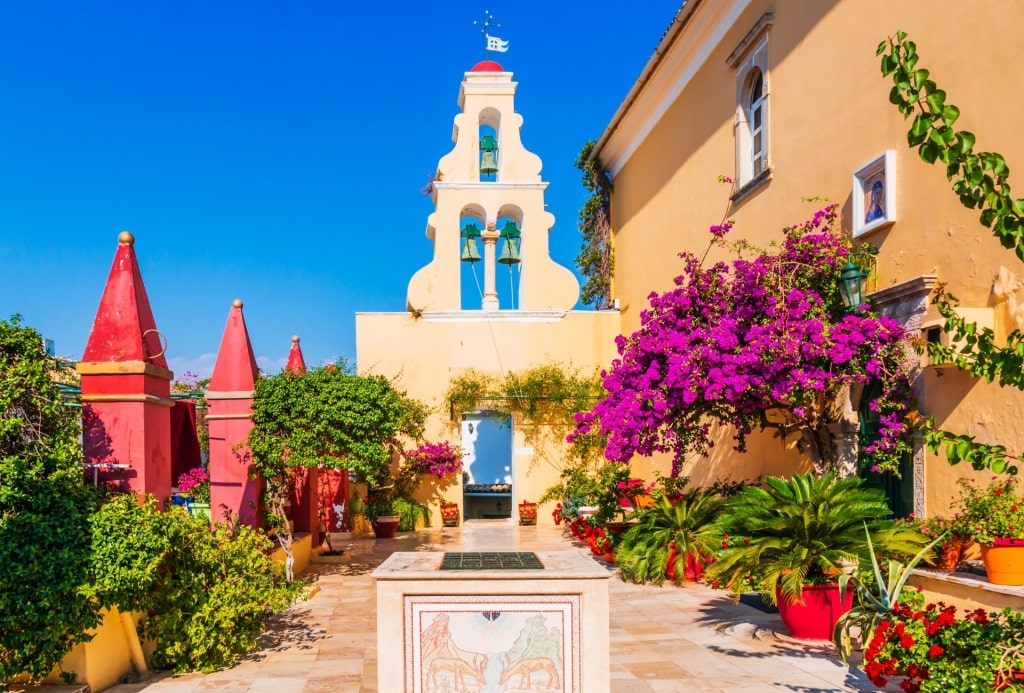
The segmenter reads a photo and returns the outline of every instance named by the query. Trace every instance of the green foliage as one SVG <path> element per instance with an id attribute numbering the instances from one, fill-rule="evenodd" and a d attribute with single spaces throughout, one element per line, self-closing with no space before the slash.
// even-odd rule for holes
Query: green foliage
<path id="1" fill-rule="evenodd" d="M 957 502 L 957 523 L 974 540 L 982 544 L 992 544 L 995 539 L 1024 539 L 1024 497 L 1020 489 L 1020 481 L 1016 476 L 1002 479 L 992 479 L 984 489 L 965 477 L 957 480 L 961 492 Z"/>
<path id="2" fill-rule="evenodd" d="M 301 375 L 296 375 L 287 370 L 276 376 L 263 377 L 257 383 L 254 402 L 253 429 L 248 440 L 256 467 L 267 476 L 274 476 L 291 467 L 320 467 L 355 471 L 369 480 L 385 477 L 393 456 L 401 449 L 400 438 L 404 436 L 418 438 L 422 433 L 426 412 L 422 405 L 395 388 L 387 378 L 377 375 L 356 375 L 344 362 L 320 367 Z"/>
<path id="3" fill-rule="evenodd" d="M 371 521 L 381 516 L 394 515 L 398 515 L 398 499 L 389 497 L 384 497 L 371 495 L 363 505 L 363 514 Z"/>
<path id="4" fill-rule="evenodd" d="M 591 158 L 596 142 L 592 140 L 586 143 L 577 158 L 575 164 L 576 168 L 583 172 L 582 184 L 590 194 L 579 213 L 578 227 L 583 236 L 582 250 L 575 260 L 581 274 L 586 280 L 581 290 L 581 302 L 600 308 L 612 307 L 611 280 L 614 264 L 610 218 L 610 201 L 613 187 L 609 174 L 604 169 L 600 159 Z"/>
<path id="5" fill-rule="evenodd" d="M 54 359 L 46 355 L 41 336 L 36 330 L 21 324 L 20 317 L 16 315 L 9 320 L 0 320 L 0 458 L 12 466 L 4 471 L 21 479 L 29 476 L 42 477 L 61 469 L 79 468 L 81 455 L 77 441 L 77 414 L 73 409 L 63 406 L 61 393 L 54 383 L 52 374 L 59 367 Z M 4 485 L 0 488 L 0 503 L 12 501 L 6 494 L 18 492 L 17 488 Z"/>
<path id="6" fill-rule="evenodd" d="M 91 638 L 85 632 L 99 623 L 99 606 L 86 598 L 89 562 L 89 515 L 94 506 L 94 497 L 83 481 L 75 411 L 62 405 L 61 393 L 50 378 L 57 364 L 46 355 L 40 333 L 20 323 L 18 315 L 7 321 L 0 320 L 0 680 L 23 672 L 36 679 L 49 673 L 73 645 Z"/>
<path id="7" fill-rule="evenodd" d="M 146 614 L 140 634 L 157 642 L 152 664 L 180 672 L 195 670 L 208 672 L 234 664 L 240 655 L 254 650 L 269 614 L 286 609 L 298 594 L 299 584 L 286 585 L 279 569 L 269 557 L 270 541 L 261 533 L 243 525 L 219 524 L 212 531 L 205 519 L 192 517 L 178 506 L 160 513 L 151 497 L 141 505 L 135 495 L 123 493 L 104 504 L 94 519 L 92 533 L 96 600 Z"/>
<path id="8" fill-rule="evenodd" d="M 839 478 L 833 471 L 819 477 L 809 474 L 787 478 L 766 476 L 763 487 L 750 485 L 730 499 L 718 523 L 721 534 L 734 538 L 707 571 L 708 578 L 720 580 L 738 594 L 736 587 L 754 573 L 763 579 L 763 597 L 775 604 L 777 587 L 788 598 L 801 600 L 803 584 L 833 581 L 848 560 L 868 560 L 868 547 L 862 536 L 862 527 L 866 522 L 877 546 L 887 553 L 914 554 L 926 541 L 921 534 L 885 518 L 889 513 L 884 493 L 878 489 L 864 487 L 860 477 Z"/>
<path id="9" fill-rule="evenodd" d="M 449 405 L 452 422 L 459 422 L 468 414 L 484 411 L 513 418 L 527 445 L 534 447 L 536 462 L 548 464 L 560 470 L 564 481 L 545 491 L 539 502 L 565 498 L 572 494 L 565 492 L 567 475 L 579 480 L 594 472 L 603 461 L 606 438 L 597 432 L 576 436 L 571 444 L 566 444 L 566 436 L 576 428 L 575 414 L 589 409 L 605 393 L 599 373 L 582 371 L 569 365 L 551 363 L 516 372 L 508 372 L 502 380 L 471 368 L 452 380 L 443 400 Z"/>
<path id="10" fill-rule="evenodd" d="M 1004 247 L 1014 249 L 1019 259 L 1024 260 L 1024 199 L 1014 199 L 1007 181 L 1010 171 L 1002 155 L 994 152 L 974 152 L 975 134 L 953 127 L 960 114 L 959 108 L 946 102 L 947 95 L 929 77 L 929 71 L 918 67 L 919 58 L 916 45 L 903 31 L 880 43 L 877 50 L 883 75 L 892 77 L 894 84 L 890 91 L 890 100 L 907 119 L 913 118 L 908 137 L 908 146 L 917 147 L 920 158 L 929 163 L 941 162 L 946 168 L 946 176 L 965 208 L 980 210 L 979 221 L 993 232 Z M 967 321 L 956 313 L 957 299 L 940 287 L 933 302 L 945 321 L 943 329 L 952 336 L 955 347 L 932 342 L 926 345 L 930 360 L 937 364 L 952 364 L 973 377 L 983 377 L 989 382 L 998 381 L 1000 385 L 1024 389 L 1024 334 L 1016 329 L 1007 336 L 1005 344 L 997 344 L 992 330 Z M 928 418 L 919 422 L 929 448 L 935 455 L 944 446 L 951 465 L 967 460 L 976 470 L 989 469 L 997 473 L 1016 474 L 1019 468 L 1013 463 L 1024 458 L 1008 454 L 1004 446 L 979 444 L 971 437 L 936 429 L 934 419 Z"/>
<path id="11" fill-rule="evenodd" d="M 727 501 L 719 495 L 695 488 L 676 499 L 663 496 L 652 507 L 639 510 L 635 516 L 637 522 L 627 530 L 616 550 L 616 559 L 623 579 L 638 583 L 652 581 L 659 585 L 663 584 L 671 555 L 674 563 L 674 573 L 677 581 L 682 581 L 685 571 L 686 555 L 703 560 L 714 555 L 720 540 L 720 534 L 714 525 Z"/>
<path id="12" fill-rule="evenodd" d="M 394 512 L 400 516 L 398 531 L 412 531 L 416 529 L 417 521 L 422 520 L 425 526 L 429 520 L 429 510 L 421 504 L 407 498 L 396 498 L 393 503 Z"/>
<path id="13" fill-rule="evenodd" d="M 915 42 L 907 40 L 905 32 L 898 32 L 896 36 L 880 43 L 876 54 L 881 56 L 882 74 L 893 78 L 894 85 L 890 92 L 890 100 L 907 119 L 914 117 L 907 139 L 910 147 L 917 147 L 920 158 L 929 163 L 940 162 L 946 166 L 946 174 L 961 202 L 967 208 L 981 210 L 980 221 L 985 226 L 991 228 L 1004 247 L 1014 249 L 1020 259 L 1024 260 L 1024 200 L 1013 199 L 1007 180 L 1010 171 L 1003 157 L 996 152 L 973 152 L 976 137 L 971 133 L 953 128 L 961 109 L 946 103 L 946 94 L 929 78 L 929 70 L 916 67 L 919 59 Z"/>
<path id="14" fill-rule="evenodd" d="M 884 576 L 880 567 L 868 527 L 865 524 L 865 537 L 871 562 L 873 583 L 869 582 L 858 574 L 845 572 L 839 576 L 840 602 L 845 601 L 845 595 L 852 585 L 856 591 L 857 603 L 837 620 L 833 638 L 842 659 L 846 662 L 852 647 L 851 631 L 855 628 L 859 630 L 862 643 L 871 642 L 880 621 L 893 617 L 893 606 L 900 602 L 902 591 L 913 570 L 946 535 L 940 535 L 922 548 L 905 564 L 895 560 L 889 560 Z"/>
<path id="15" fill-rule="evenodd" d="M 401 496 L 400 480 L 392 475 L 392 463 L 402 450 L 402 438 L 420 439 L 427 413 L 424 405 L 397 389 L 387 378 L 377 375 L 357 375 L 343 360 L 298 375 L 286 370 L 276 376 L 264 377 L 257 381 L 253 409 L 253 426 L 248 439 L 254 465 L 267 481 L 266 503 L 280 531 L 278 535 L 286 552 L 290 551 L 290 533 L 285 522 L 284 500 L 290 495 L 293 475 L 288 471 L 299 466 L 350 470 L 363 477 L 368 485 L 368 499 Z"/>

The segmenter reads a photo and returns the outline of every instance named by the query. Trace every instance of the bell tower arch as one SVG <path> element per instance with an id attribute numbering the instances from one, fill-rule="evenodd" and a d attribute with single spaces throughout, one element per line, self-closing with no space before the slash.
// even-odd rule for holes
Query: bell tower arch
<path id="1" fill-rule="evenodd" d="M 407 308 L 416 312 L 532 310 L 571 310 L 579 300 L 579 282 L 569 269 L 551 260 L 548 237 L 555 220 L 543 205 L 547 183 L 541 180 L 541 159 L 523 146 L 521 139 L 522 116 L 514 111 L 514 98 L 517 85 L 498 63 L 486 59 L 464 75 L 459 94 L 460 112 L 454 117 L 453 149 L 439 160 L 430 195 L 435 208 L 428 218 L 426 237 L 433 243 L 433 259 L 413 275 L 407 291 Z"/>

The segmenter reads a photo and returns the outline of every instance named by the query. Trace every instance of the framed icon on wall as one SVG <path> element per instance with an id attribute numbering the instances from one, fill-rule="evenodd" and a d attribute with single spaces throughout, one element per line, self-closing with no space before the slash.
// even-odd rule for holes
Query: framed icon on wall
<path id="1" fill-rule="evenodd" d="M 895 150 L 887 150 L 854 172 L 852 184 L 852 236 L 857 237 L 890 224 L 896 220 L 896 193 Z"/>

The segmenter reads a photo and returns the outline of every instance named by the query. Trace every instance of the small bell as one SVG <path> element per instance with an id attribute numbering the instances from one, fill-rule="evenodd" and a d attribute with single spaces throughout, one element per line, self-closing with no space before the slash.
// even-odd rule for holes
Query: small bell
<path id="1" fill-rule="evenodd" d="M 471 237 L 464 238 L 461 260 L 463 262 L 473 263 L 481 260 L 481 256 L 475 239 Z"/>
<path id="2" fill-rule="evenodd" d="M 513 237 L 506 237 L 500 256 L 497 263 L 508 265 L 518 264 L 521 262 L 518 245 L 518 239 Z"/>
<path id="3" fill-rule="evenodd" d="M 498 170 L 495 155 L 493 151 L 483 151 L 480 168 L 480 173 L 484 175 L 489 175 L 496 174 Z"/>

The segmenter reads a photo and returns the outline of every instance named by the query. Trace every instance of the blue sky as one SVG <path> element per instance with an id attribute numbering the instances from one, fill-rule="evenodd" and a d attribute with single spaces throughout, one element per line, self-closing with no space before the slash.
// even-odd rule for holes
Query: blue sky
<path id="1" fill-rule="evenodd" d="M 431 258 L 424 228 L 433 204 L 421 191 L 440 158 L 448 151 L 463 73 L 484 57 L 497 58 L 519 84 L 515 105 L 524 118 L 523 143 L 543 159 L 548 209 L 556 216 L 550 247 L 554 260 L 571 267 L 580 245 L 576 216 L 585 195 L 573 160 L 586 140 L 599 137 L 649 58 L 680 4 L 679 0 L 519 2 L 362 3 L 339 0 L 257 1 L 93 2 L 37 0 L 0 6 L 0 318 L 17 314 L 55 343 L 57 354 L 78 360 L 84 349 L 122 229 L 131 231 L 158 328 L 167 336 L 167 360 L 176 374 L 211 372 L 232 299 L 243 298 L 250 336 L 261 368 L 275 374 L 286 360 L 291 334 L 299 334 L 308 365 L 355 356 L 355 311 L 403 311 L 408 279 Z M 486 53 L 479 25 L 488 9 L 500 26 L 490 32 L 511 43 L 507 54 Z"/>

